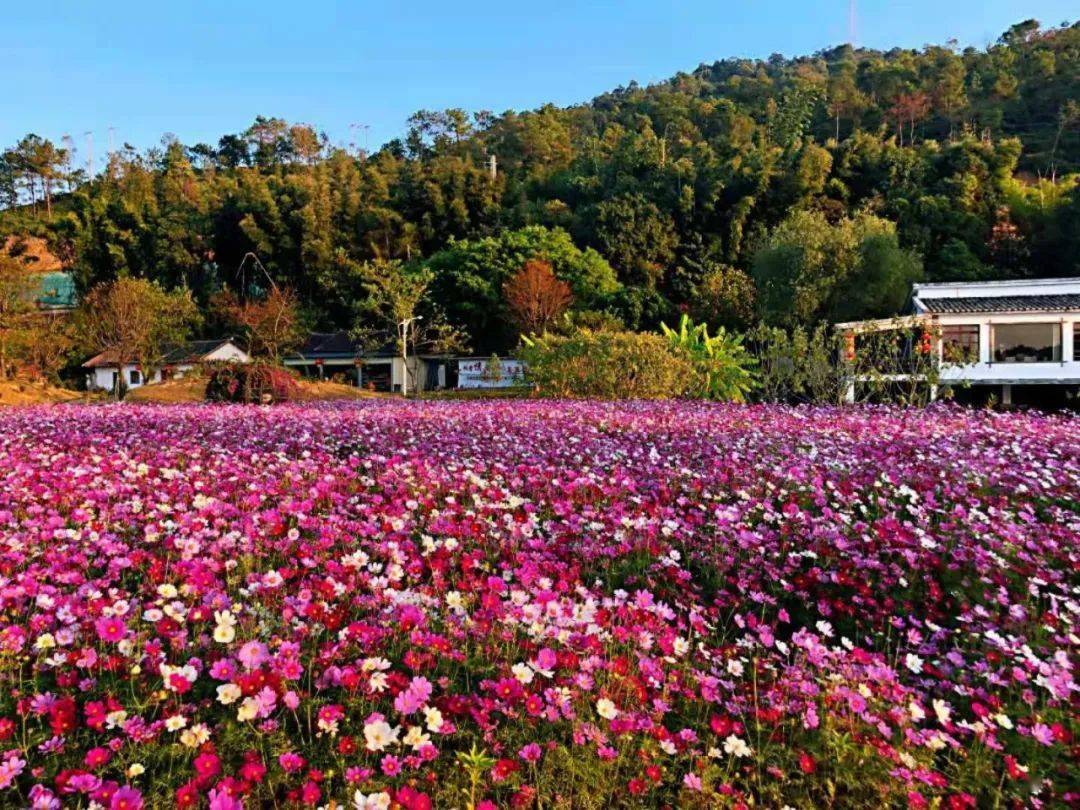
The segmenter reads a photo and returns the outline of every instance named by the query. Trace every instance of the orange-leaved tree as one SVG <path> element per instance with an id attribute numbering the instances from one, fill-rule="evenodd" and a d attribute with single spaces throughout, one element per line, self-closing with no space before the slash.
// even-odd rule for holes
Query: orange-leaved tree
<path id="1" fill-rule="evenodd" d="M 505 283 L 503 290 L 504 297 L 512 318 L 524 332 L 531 334 L 541 334 L 567 311 L 573 301 L 569 285 L 556 277 L 549 262 L 534 259 L 529 261 Z"/>

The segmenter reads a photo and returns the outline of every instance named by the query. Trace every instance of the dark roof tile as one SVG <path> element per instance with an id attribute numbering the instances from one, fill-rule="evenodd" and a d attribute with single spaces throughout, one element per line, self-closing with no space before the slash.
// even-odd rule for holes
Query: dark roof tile
<path id="1" fill-rule="evenodd" d="M 919 300 L 929 313 L 953 314 L 1010 312 L 1061 311 L 1080 311 L 1080 294 L 1058 294 L 1054 295 L 1022 295 L 1000 296 L 958 297 L 920 297 Z"/>

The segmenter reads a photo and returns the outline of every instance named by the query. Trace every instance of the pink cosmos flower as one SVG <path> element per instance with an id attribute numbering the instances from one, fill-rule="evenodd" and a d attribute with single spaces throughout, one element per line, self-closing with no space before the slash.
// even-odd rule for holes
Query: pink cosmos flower
<path id="1" fill-rule="evenodd" d="M 249 641 L 244 644 L 237 653 L 237 658 L 246 669 L 250 671 L 257 669 L 269 659 L 269 651 L 267 647 L 264 643 L 257 641 Z"/>
<path id="2" fill-rule="evenodd" d="M 111 643 L 115 643 L 120 641 L 125 637 L 127 628 L 124 622 L 118 617 L 103 617 L 96 620 L 95 627 L 98 637 L 102 640 Z"/>
<path id="3" fill-rule="evenodd" d="M 380 762 L 380 767 L 383 774 L 388 777 L 392 777 L 401 772 L 401 764 L 399 758 L 393 755 L 385 755 Z"/>
<path id="4" fill-rule="evenodd" d="M 293 752 L 287 752 L 280 755 L 278 759 L 280 766 L 288 773 L 294 773 L 302 769 L 306 764 L 305 758 Z"/>
<path id="5" fill-rule="evenodd" d="M 519 757 L 527 762 L 536 762 L 542 757 L 542 748 L 536 743 L 529 743 L 521 748 L 519 752 Z"/>
<path id="6" fill-rule="evenodd" d="M 126 785 L 121 787 L 113 794 L 109 804 L 110 810 L 142 810 L 143 806 L 143 799 L 140 791 L 130 786 Z"/>
<path id="7" fill-rule="evenodd" d="M 241 799 L 234 797 L 224 790 L 215 789 L 211 789 L 208 795 L 209 801 L 209 810 L 243 810 L 244 805 Z"/>

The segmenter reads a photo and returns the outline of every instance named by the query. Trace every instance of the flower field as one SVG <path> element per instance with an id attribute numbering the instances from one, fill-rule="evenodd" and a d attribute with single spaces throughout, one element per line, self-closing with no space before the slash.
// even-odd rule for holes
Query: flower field
<path id="1" fill-rule="evenodd" d="M 72 406 L 8 411 L 0 426 L 0 807 L 343 807 L 911 807 L 1066 806 L 1080 803 L 1076 662 L 1080 613 L 1080 422 L 1075 418 L 956 410 L 845 409 L 502 401 L 320 406 Z"/>

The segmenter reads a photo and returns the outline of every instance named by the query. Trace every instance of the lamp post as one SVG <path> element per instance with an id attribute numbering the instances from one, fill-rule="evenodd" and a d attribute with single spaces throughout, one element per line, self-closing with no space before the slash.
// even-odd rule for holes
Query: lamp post
<path id="1" fill-rule="evenodd" d="M 402 391 L 403 398 L 407 397 L 408 385 L 407 345 L 409 326 L 417 321 L 422 320 L 422 316 L 415 316 L 405 319 L 398 324 L 401 337 L 402 356 L 403 362 Z"/>

